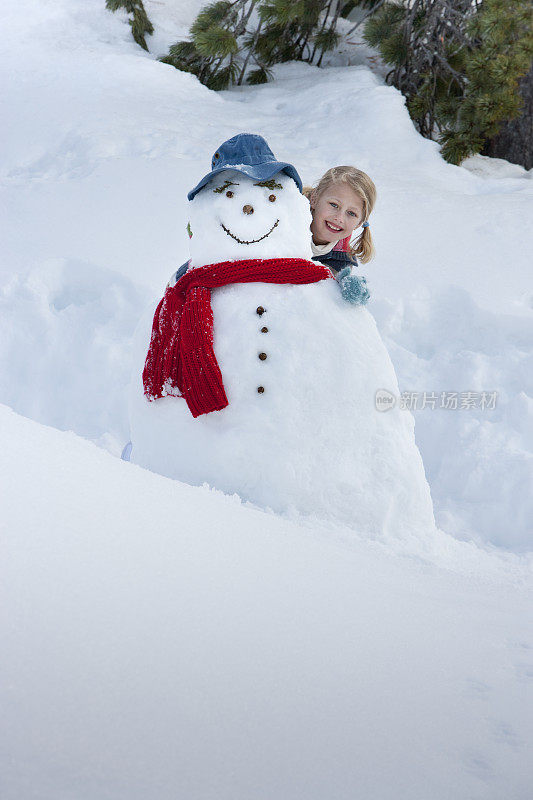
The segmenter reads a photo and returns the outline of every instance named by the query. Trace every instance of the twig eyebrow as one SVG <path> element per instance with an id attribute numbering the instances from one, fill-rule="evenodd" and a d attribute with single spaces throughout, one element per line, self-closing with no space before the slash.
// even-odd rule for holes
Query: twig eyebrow
<path id="1" fill-rule="evenodd" d="M 224 185 L 221 186 L 212 190 L 216 193 L 221 193 L 226 190 L 229 186 L 235 185 L 239 185 L 238 183 L 230 181 L 231 180 L 226 180 L 224 184 Z"/>
<path id="2" fill-rule="evenodd" d="M 282 189 L 283 187 L 280 183 L 276 183 L 274 179 L 270 179 L 270 180 L 261 181 L 253 184 L 257 186 L 265 187 L 271 190 L 276 189 Z"/>

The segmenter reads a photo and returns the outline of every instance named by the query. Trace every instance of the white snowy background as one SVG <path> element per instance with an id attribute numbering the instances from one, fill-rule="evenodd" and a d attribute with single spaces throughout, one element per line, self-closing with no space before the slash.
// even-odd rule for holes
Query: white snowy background
<path id="1" fill-rule="evenodd" d="M 0 413 L 0 526 L 3 533 L 0 796 L 6 800 L 173 798 L 247 800 L 397 799 L 527 800 L 533 779 L 527 748 L 532 734 L 533 637 L 531 624 L 532 412 L 531 174 L 507 162 L 475 157 L 459 168 L 444 163 L 435 144 L 416 134 L 399 93 L 387 85 L 366 48 L 346 43 L 335 64 L 321 70 L 302 64 L 281 65 L 270 84 L 215 93 L 155 58 L 185 33 L 203 1 L 145 0 L 156 31 L 147 54 L 134 43 L 125 15 L 108 13 L 103 0 L 23 0 L 2 8 L 1 148 L 0 389 Z M 206 173 L 217 144 L 242 130 L 264 135 L 278 157 L 296 164 L 305 183 L 312 183 L 332 164 L 355 164 L 372 175 L 380 196 L 371 221 L 378 257 L 365 267 L 374 315 L 404 392 L 498 392 L 495 409 L 415 409 L 416 432 L 442 537 L 426 545 L 368 542 L 354 531 L 307 519 L 284 519 L 208 489 L 187 487 L 118 460 L 129 435 L 127 401 L 133 331 L 147 306 L 160 296 L 169 275 L 188 257 L 186 192 Z"/>

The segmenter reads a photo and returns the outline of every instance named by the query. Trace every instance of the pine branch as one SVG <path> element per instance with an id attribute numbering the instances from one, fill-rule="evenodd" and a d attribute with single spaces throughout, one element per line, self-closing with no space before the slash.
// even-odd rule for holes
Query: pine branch
<path id="1" fill-rule="evenodd" d="M 113 12 L 123 10 L 132 15 L 132 19 L 128 21 L 132 31 L 132 35 L 135 41 L 144 49 L 148 52 L 148 48 L 145 38 L 145 34 L 152 35 L 155 30 L 146 13 L 142 0 L 106 0 L 106 8 Z"/>
<path id="2" fill-rule="evenodd" d="M 386 0 L 379 0 L 347 33 L 346 36 L 347 37 L 353 34 L 359 27 L 365 23 L 367 19 L 378 11 L 384 4 Z"/>
<path id="3" fill-rule="evenodd" d="M 326 7 L 323 20 L 322 25 L 320 29 L 315 37 L 315 43 L 310 59 L 310 63 L 313 64 L 314 59 L 318 46 L 316 43 L 316 36 L 320 36 L 323 32 L 326 26 L 326 23 L 331 10 L 332 5 L 335 0 L 329 0 Z"/>
<path id="4" fill-rule="evenodd" d="M 243 81 L 249 61 L 253 54 L 260 34 L 263 23 L 263 19 L 260 19 L 258 25 L 248 46 L 247 50 L 247 54 L 244 61 L 237 83 L 241 86 Z"/>

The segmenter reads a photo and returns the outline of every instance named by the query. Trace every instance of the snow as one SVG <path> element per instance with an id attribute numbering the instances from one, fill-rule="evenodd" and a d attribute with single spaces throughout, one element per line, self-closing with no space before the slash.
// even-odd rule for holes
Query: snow
<path id="1" fill-rule="evenodd" d="M 511 163 L 503 159 L 486 157 L 478 154 L 469 157 L 463 161 L 461 166 L 467 169 L 471 172 L 482 177 L 507 179 L 508 178 L 516 178 L 531 179 L 531 172 L 519 165 Z"/>
<path id="2" fill-rule="evenodd" d="M 428 560 L 403 556 L 341 528 L 295 523 L 241 504 L 238 498 L 178 483 L 125 463 L 75 435 L 48 428 L 0 408 L 3 537 L 2 602 L 3 657 L 0 666 L 3 717 L 2 798 L 147 798 L 294 798 L 351 800 L 354 796 L 446 800 L 527 799 L 532 779 L 528 747 L 532 734 L 528 700 L 531 683 L 531 583 L 519 558 L 491 555 L 446 536 Z M 459 571 L 436 565 L 455 562 Z"/>
<path id="3" fill-rule="evenodd" d="M 0 393 L 4 402 L 33 419 L 66 430 L 72 429 L 119 454 L 121 445 L 130 435 L 123 394 L 131 376 L 132 360 L 130 349 L 124 345 L 132 336 L 145 305 L 145 296 L 131 282 L 114 271 L 73 258 L 51 258 L 42 261 L 27 273 L 18 273 L 5 283 L 0 294 Z"/>
<path id="4" fill-rule="evenodd" d="M 526 800 L 530 794 L 531 676 L 530 562 L 532 505 L 531 454 L 531 241 L 526 222 L 532 217 L 532 172 L 478 156 L 457 168 L 442 161 L 436 145 L 415 133 L 401 96 L 363 54 L 352 66 L 320 70 L 300 63 L 278 66 L 273 83 L 216 94 L 155 58 L 184 36 L 201 2 L 146 1 L 156 29 L 148 54 L 134 43 L 126 16 L 106 11 L 104 0 L 21 0 L 3 7 L 0 171 L 3 246 L 0 267 L 0 401 L 25 416 L 1 409 L 0 498 L 2 615 L 2 798 L 161 798 L 381 798 L 483 800 Z M 365 533 L 324 519 L 267 513 L 222 493 L 169 480 L 117 458 L 128 437 L 128 387 L 137 325 L 153 308 L 172 272 L 188 258 L 186 194 L 208 170 L 211 155 L 222 141 L 242 131 L 262 134 L 279 158 L 294 164 L 307 184 L 334 164 L 354 164 L 372 176 L 380 196 L 370 221 L 378 258 L 363 268 L 372 296 L 368 308 L 392 361 L 400 392 L 498 392 L 495 408 L 414 409 L 415 436 L 431 491 L 438 530 L 430 539 L 369 540 Z"/>

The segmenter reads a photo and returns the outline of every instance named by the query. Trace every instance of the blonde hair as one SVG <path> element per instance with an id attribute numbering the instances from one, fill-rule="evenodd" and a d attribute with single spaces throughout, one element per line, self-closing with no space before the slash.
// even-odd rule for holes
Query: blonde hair
<path id="1" fill-rule="evenodd" d="M 336 166 L 328 170 L 322 177 L 316 187 L 303 186 L 303 194 L 311 201 L 312 195 L 317 198 L 334 184 L 339 183 L 347 183 L 361 199 L 363 204 L 363 217 L 361 224 L 367 221 L 375 205 L 377 197 L 377 191 L 374 183 L 366 173 L 352 166 Z M 374 256 L 375 252 L 369 226 L 365 226 L 353 244 L 349 245 L 349 253 L 354 260 L 357 256 L 362 263 L 367 263 Z"/>

